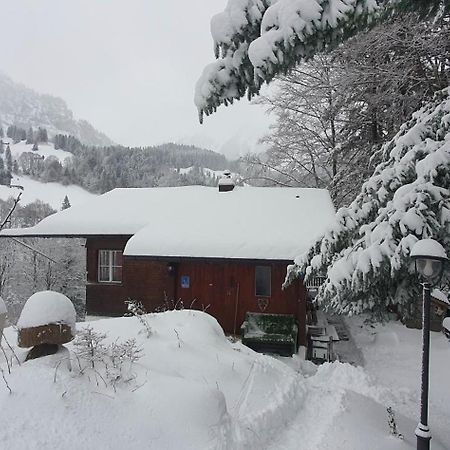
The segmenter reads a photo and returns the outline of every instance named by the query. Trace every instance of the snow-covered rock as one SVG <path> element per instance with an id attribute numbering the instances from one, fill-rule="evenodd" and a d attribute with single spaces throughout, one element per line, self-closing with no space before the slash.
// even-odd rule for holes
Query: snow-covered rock
<path id="1" fill-rule="evenodd" d="M 17 324 L 18 329 L 38 327 L 50 324 L 61 324 L 68 325 L 75 332 L 76 313 L 72 302 L 63 294 L 52 291 L 42 291 L 34 294 L 28 299 L 23 309 Z"/>

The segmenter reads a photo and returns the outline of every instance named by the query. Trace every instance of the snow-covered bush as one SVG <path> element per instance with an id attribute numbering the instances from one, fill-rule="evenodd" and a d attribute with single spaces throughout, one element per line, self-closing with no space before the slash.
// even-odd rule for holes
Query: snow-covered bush
<path id="1" fill-rule="evenodd" d="M 131 299 L 126 301 L 127 308 L 129 315 L 133 316 L 137 318 L 141 324 L 143 328 L 142 332 L 145 332 L 147 338 L 150 338 L 152 334 L 152 330 L 150 326 L 146 316 L 147 312 L 145 308 L 141 302 Z"/>
<path id="2" fill-rule="evenodd" d="M 404 318 L 411 315 L 415 310 L 419 287 L 409 255 L 412 247 L 419 239 L 432 238 L 440 242 L 450 254 L 450 105 L 449 88 L 436 94 L 434 101 L 415 113 L 410 121 L 402 126 L 398 134 L 382 148 L 384 162 L 379 164 L 371 178 L 363 185 L 361 192 L 349 206 L 338 210 L 336 224 L 305 253 L 297 258 L 288 275 L 288 280 L 298 276 L 308 279 L 318 275 L 326 275 L 326 280 L 319 290 L 316 301 L 322 306 L 340 313 L 352 314 L 367 311 L 383 314 L 389 306 L 395 306 Z M 447 271 L 443 279 L 450 277 Z"/>
<path id="3" fill-rule="evenodd" d="M 403 439 L 403 434 L 399 433 L 395 417 L 394 409 L 393 411 L 392 407 L 387 407 L 388 421 L 389 428 L 390 430 L 390 434 L 401 439 Z"/>
<path id="4" fill-rule="evenodd" d="M 134 338 L 128 339 L 122 342 L 117 340 L 109 344 L 106 343 L 107 335 L 103 333 L 95 332 L 91 325 L 87 325 L 78 334 L 74 342 L 74 350 L 78 363 L 79 373 L 95 380 L 97 385 L 101 384 L 100 380 L 106 387 L 111 386 L 115 390 L 118 385 L 122 383 L 129 383 L 135 379 L 135 375 L 133 371 L 133 366 L 143 355 Z"/>

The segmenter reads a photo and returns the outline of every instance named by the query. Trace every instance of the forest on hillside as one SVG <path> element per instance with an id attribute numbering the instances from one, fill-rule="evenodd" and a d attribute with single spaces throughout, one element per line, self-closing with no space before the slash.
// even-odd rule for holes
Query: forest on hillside
<path id="1" fill-rule="evenodd" d="M 132 148 L 120 146 L 97 147 L 84 145 L 73 136 L 59 134 L 49 138 L 46 129 L 42 127 L 26 129 L 13 125 L 7 128 L 6 135 L 0 127 L 0 135 L 2 142 L 0 148 L 0 180 L 0 184 L 9 185 L 12 175 L 26 175 L 44 182 L 58 182 L 66 185 L 76 184 L 93 193 L 103 193 L 118 187 L 146 187 L 192 185 L 217 185 L 218 177 L 202 169 L 222 170 L 236 167 L 236 163 L 229 162 L 225 156 L 212 151 L 191 146 L 171 143 L 142 148 Z M 50 143 L 56 149 L 71 153 L 71 157 L 64 160 L 53 155 L 45 158 L 39 156 L 39 146 Z M 30 144 L 30 151 L 23 152 L 17 160 L 11 157 L 10 145 L 22 142 Z M 187 168 L 193 168 L 189 171 L 181 170 Z"/>

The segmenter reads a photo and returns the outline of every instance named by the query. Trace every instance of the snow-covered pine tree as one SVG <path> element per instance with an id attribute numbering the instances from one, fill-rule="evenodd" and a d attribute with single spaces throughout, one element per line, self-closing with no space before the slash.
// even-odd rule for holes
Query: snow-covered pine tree
<path id="1" fill-rule="evenodd" d="M 418 239 L 433 238 L 439 241 L 450 255 L 450 87 L 435 95 L 434 101 L 420 109 L 400 130 L 392 140 L 383 146 L 383 162 L 379 164 L 371 178 L 363 186 L 361 192 L 349 206 L 338 210 L 336 224 L 305 253 L 297 258 L 289 273 L 287 282 L 294 277 L 305 276 L 306 280 L 317 275 L 326 275 L 326 280 L 319 290 L 317 300 L 320 306 L 340 313 L 353 314 L 369 311 L 376 314 L 383 314 L 388 306 L 395 305 L 402 316 L 407 317 L 414 312 L 419 288 L 409 256 L 412 247 Z"/>
<path id="2" fill-rule="evenodd" d="M 11 152 L 9 145 L 8 145 L 5 152 L 5 159 L 6 167 L 7 171 L 11 174 L 13 169 L 12 157 Z"/>
<path id="3" fill-rule="evenodd" d="M 29 127 L 26 133 L 26 144 L 32 144 L 34 141 L 34 133 L 32 127 Z"/>
<path id="4" fill-rule="evenodd" d="M 64 210 L 70 208 L 71 206 L 69 199 L 67 195 L 65 195 L 65 196 L 62 203 L 61 210 Z"/>
<path id="5" fill-rule="evenodd" d="M 0 155 L 0 185 L 5 185 L 9 186 L 12 177 L 10 172 L 5 168 L 5 165 L 2 157 Z"/>
<path id="6" fill-rule="evenodd" d="M 12 166 L 12 173 L 17 174 L 19 173 L 19 168 L 18 163 L 16 159 L 14 159 Z"/>
<path id="7" fill-rule="evenodd" d="M 211 30 L 214 41 L 216 61 L 206 66 L 196 86 L 195 101 L 201 122 L 204 114 L 208 115 L 212 113 L 222 104 L 227 105 L 245 96 L 251 98 L 259 93 L 263 83 L 270 82 L 276 75 L 285 74 L 300 62 L 310 58 L 319 51 L 335 47 L 350 37 L 403 10 L 416 12 L 427 17 L 448 12 L 450 8 L 450 0 L 228 0 L 228 4 L 223 12 L 214 16 L 211 21 Z"/>
<path id="8" fill-rule="evenodd" d="M 37 135 L 37 141 L 40 143 L 47 143 L 48 141 L 48 134 L 46 128 L 39 127 Z"/>

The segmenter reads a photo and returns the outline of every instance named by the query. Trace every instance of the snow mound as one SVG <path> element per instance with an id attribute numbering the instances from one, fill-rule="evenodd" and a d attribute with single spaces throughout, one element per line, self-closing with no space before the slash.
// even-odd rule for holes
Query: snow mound
<path id="1" fill-rule="evenodd" d="M 52 291 L 42 291 L 34 294 L 29 298 L 25 304 L 17 324 L 18 329 L 36 327 L 51 324 L 62 324 L 69 325 L 74 332 L 75 328 L 76 314 L 73 304 L 65 295 Z"/>
<path id="2" fill-rule="evenodd" d="M 143 356 L 135 366 L 136 378 L 135 388 L 120 387 L 116 391 L 92 380 L 65 371 L 60 364 L 55 381 L 55 361 L 48 357 L 30 361 L 14 370 L 9 382 L 13 391 L 21 394 L 15 400 L 4 390 L 0 389 L 0 418 L 5 425 L 0 432 L 0 440 L 7 449 L 64 448 L 68 450 L 80 448 L 141 449 L 252 449 L 256 432 L 263 442 L 290 418 L 302 395 L 297 374 L 281 362 L 248 350 L 244 351 L 233 347 L 214 318 L 205 313 L 196 311 L 172 311 L 144 316 L 153 330 L 152 336 L 147 338 L 138 319 L 134 317 L 101 320 L 90 323 L 96 333 L 107 333 L 106 344 L 136 338 L 137 345 L 142 348 Z M 66 346 L 72 351 L 77 348 L 71 343 Z M 48 424 L 52 424 L 52 433 L 48 433 Z M 78 367 L 75 358 L 71 367 Z"/>
<path id="3" fill-rule="evenodd" d="M 254 450 L 259 449 L 290 450 L 361 449 L 382 450 L 414 448 L 417 405 L 415 397 L 412 412 L 404 417 L 399 408 L 408 398 L 388 387 L 382 387 L 365 369 L 341 363 L 325 364 L 317 368 L 292 358 L 297 370 L 274 358 L 256 353 L 238 343 L 230 344 L 214 317 L 200 311 L 184 310 L 142 316 L 154 333 L 148 338 L 140 321 L 135 317 L 105 319 L 77 325 L 80 329 L 91 326 L 95 332 L 107 334 L 104 345 L 131 339 L 142 349 L 143 356 L 133 368 L 136 375 L 132 385 L 120 385 L 116 389 L 76 373 L 77 359 L 72 360 L 73 372 L 69 372 L 53 356 L 30 361 L 14 368 L 11 375 L 6 374 L 13 395 L 0 387 L 0 440 L 2 447 L 12 450 L 26 448 L 31 450 L 63 448 L 69 450 L 81 448 L 136 449 Z M 390 436 L 386 410 L 386 406 L 393 406 L 400 431 L 405 437 L 404 442 Z M 394 356 L 390 353 L 377 361 L 376 367 L 390 373 Z M 443 435 L 441 430 L 433 436 L 433 448 L 444 449 L 439 443 Z M 375 344 L 367 349 L 375 357 L 387 348 Z M 394 351 L 400 358 L 411 339 L 400 339 L 401 348 Z M 410 382 L 404 372 L 395 372 L 396 383 Z M 13 343 L 13 331 L 10 327 L 5 334 Z M 67 347 L 72 353 L 77 347 L 71 342 Z M 448 342 L 439 335 L 445 347 L 448 353 Z M 441 387 L 448 371 L 442 371 Z M 411 330 L 405 330 L 407 337 L 411 336 Z M 420 331 L 412 334 L 420 339 Z"/>
<path id="4" fill-rule="evenodd" d="M 385 331 L 380 331 L 375 337 L 375 341 L 378 347 L 395 347 L 399 345 L 400 343 L 398 335 L 395 331 L 391 331 L 383 330 Z"/>

